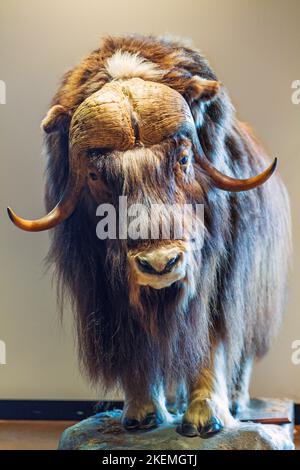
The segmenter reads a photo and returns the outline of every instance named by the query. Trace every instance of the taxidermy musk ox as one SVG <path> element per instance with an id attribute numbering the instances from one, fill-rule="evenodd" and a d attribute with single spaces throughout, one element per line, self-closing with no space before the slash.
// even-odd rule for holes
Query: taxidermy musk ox
<path id="1" fill-rule="evenodd" d="M 80 65 L 66 73 L 42 124 L 48 161 L 46 192 L 47 215 L 38 220 L 25 220 L 9 209 L 10 218 L 21 229 L 31 231 L 51 230 L 51 245 L 48 259 L 57 268 L 59 299 L 71 298 L 78 334 L 78 347 L 81 363 L 92 383 L 104 384 L 106 390 L 119 385 L 125 393 L 123 424 L 127 429 L 148 428 L 158 425 L 167 415 L 164 398 L 176 390 L 187 390 L 181 432 L 188 436 L 208 436 L 235 422 L 233 417 L 247 402 L 252 362 L 266 353 L 280 322 L 285 296 L 290 226 L 288 197 L 280 177 L 275 173 L 276 161 L 270 164 L 263 149 L 247 125 L 238 121 L 227 93 L 199 51 L 185 41 L 131 35 L 104 38 L 99 48 L 86 57 Z M 154 204 L 204 204 L 205 235 L 201 249 L 196 239 L 185 235 L 182 239 L 98 239 L 96 232 L 98 218 L 95 209 L 102 203 L 118 204 L 119 196 L 127 196 L 128 204 L 140 203 L 149 208 Z"/>

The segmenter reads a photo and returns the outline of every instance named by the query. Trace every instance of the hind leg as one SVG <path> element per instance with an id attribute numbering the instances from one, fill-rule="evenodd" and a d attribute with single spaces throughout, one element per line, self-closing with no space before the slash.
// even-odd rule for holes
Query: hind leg
<path id="1" fill-rule="evenodd" d="M 187 392 L 185 383 L 183 382 L 176 383 L 172 385 L 166 385 L 166 405 L 168 412 L 174 415 L 184 413 L 186 409 L 187 401 Z"/>
<path id="2" fill-rule="evenodd" d="M 231 411 L 233 415 L 238 417 L 242 410 L 246 408 L 248 404 L 249 400 L 249 388 L 252 370 L 253 364 L 253 357 L 249 357 L 242 360 L 241 367 L 232 393 L 231 406 Z"/>

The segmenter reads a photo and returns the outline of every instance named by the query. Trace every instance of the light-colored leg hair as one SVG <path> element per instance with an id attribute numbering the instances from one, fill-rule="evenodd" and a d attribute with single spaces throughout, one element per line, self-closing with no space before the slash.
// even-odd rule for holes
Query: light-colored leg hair
<path id="1" fill-rule="evenodd" d="M 232 395 L 231 409 L 232 413 L 236 416 L 244 409 L 247 407 L 250 398 L 249 395 L 249 388 L 251 376 L 253 365 L 253 357 L 248 357 L 242 361 L 240 370 L 234 388 Z"/>
<path id="2" fill-rule="evenodd" d="M 183 418 L 182 427 L 182 434 L 193 437 L 199 433 L 205 437 L 221 430 L 225 426 L 234 426 L 236 423 L 229 410 L 228 388 L 226 378 L 226 354 L 223 344 L 220 343 L 212 348 L 209 365 L 202 368 L 196 381 L 190 384 L 188 406 Z"/>

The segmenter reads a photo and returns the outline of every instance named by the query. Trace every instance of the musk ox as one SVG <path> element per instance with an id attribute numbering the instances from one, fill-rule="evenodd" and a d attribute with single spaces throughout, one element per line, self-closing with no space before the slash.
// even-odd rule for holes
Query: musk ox
<path id="1" fill-rule="evenodd" d="M 10 218 L 19 228 L 30 231 L 53 229 L 48 260 L 56 266 L 59 299 L 71 299 L 76 320 L 80 361 L 92 383 L 101 383 L 106 390 L 120 385 L 125 395 L 123 423 L 127 429 L 148 428 L 158 425 L 167 416 L 166 397 L 175 390 L 187 391 L 181 431 L 186 436 L 208 436 L 235 422 L 233 417 L 247 402 L 252 362 L 266 353 L 280 322 L 285 296 L 290 224 L 287 192 L 278 175 L 274 172 L 277 162 L 270 163 L 263 149 L 248 126 L 238 121 L 226 90 L 197 49 L 182 40 L 131 35 L 119 37 L 104 37 L 100 47 L 65 75 L 49 111 L 42 124 L 48 161 L 46 192 L 47 215 L 37 220 L 22 219 L 9 209 Z M 96 208 L 105 202 L 117 206 L 119 196 L 127 196 L 129 204 L 142 204 L 149 209 L 154 204 L 204 204 L 205 235 L 202 246 L 197 245 L 197 237 L 132 239 L 99 239 L 96 234 Z"/>

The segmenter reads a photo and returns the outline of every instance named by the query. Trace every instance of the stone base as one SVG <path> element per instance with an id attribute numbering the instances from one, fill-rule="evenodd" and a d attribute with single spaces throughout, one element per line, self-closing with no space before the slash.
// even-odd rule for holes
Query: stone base
<path id="1" fill-rule="evenodd" d="M 181 420 L 180 416 L 174 417 L 173 422 L 162 425 L 158 428 L 146 431 L 127 432 L 120 423 L 121 409 L 112 411 L 99 413 L 65 430 L 61 437 L 58 449 L 99 450 L 179 450 L 185 451 L 190 450 L 293 450 L 294 446 L 292 438 L 293 423 L 287 424 L 265 424 L 250 422 L 238 422 L 235 428 L 226 429 L 207 440 L 199 437 L 189 438 L 178 435 L 176 428 Z M 254 409 L 258 408 L 261 414 L 261 409 L 276 410 L 280 409 L 286 411 L 285 416 L 282 415 L 283 422 L 287 422 L 287 416 L 292 417 L 292 402 L 283 400 L 252 400 L 250 406 L 253 418 Z M 278 414 L 276 420 L 280 421 Z"/>

